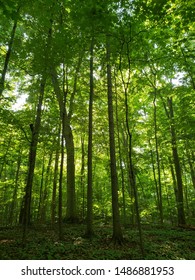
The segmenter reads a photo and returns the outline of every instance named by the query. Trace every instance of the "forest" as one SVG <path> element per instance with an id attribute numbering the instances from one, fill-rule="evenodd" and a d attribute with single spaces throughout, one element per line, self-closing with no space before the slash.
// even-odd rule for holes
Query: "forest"
<path id="1" fill-rule="evenodd" d="M 195 259 L 195 124 L 195 2 L 178 0 L 41 0 L 0 0 L 0 259 Z"/>

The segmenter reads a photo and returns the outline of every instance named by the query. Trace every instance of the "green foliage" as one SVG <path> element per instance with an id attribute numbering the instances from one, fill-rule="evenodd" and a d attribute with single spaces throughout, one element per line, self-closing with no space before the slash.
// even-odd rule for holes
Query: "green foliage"
<path id="1" fill-rule="evenodd" d="M 88 112 L 90 85 L 90 47 L 92 35 L 94 39 L 94 59 L 93 150 L 93 216 L 103 222 L 112 219 L 111 179 L 109 155 L 109 135 L 108 131 L 106 35 L 110 41 L 116 149 L 116 160 L 119 185 L 118 193 L 121 217 L 125 224 L 136 224 L 135 200 L 132 184 L 129 157 L 131 153 L 137 188 L 141 221 L 146 224 L 159 223 L 159 202 L 161 193 L 164 223 L 175 225 L 178 221 L 178 189 L 173 151 L 173 147 L 177 149 L 183 186 L 183 205 L 188 224 L 194 224 L 195 202 L 194 139 L 195 135 L 194 102 L 195 79 L 194 72 L 194 48 L 195 28 L 193 16 L 194 1 L 143 1 L 139 0 L 129 1 L 93 1 L 51 1 L 42 0 L 30 1 L 9 1 L 0 1 L 0 72 L 2 76 L 14 24 L 17 20 L 17 25 L 5 78 L 5 85 L 0 101 L 0 206 L 1 225 L 18 224 L 25 190 L 29 165 L 29 153 L 33 132 L 30 127 L 35 126 L 38 110 L 41 110 L 41 123 L 39 131 L 33 182 L 31 211 L 33 222 L 37 223 L 42 215 L 42 222 L 51 222 L 51 209 L 54 204 L 55 220 L 58 219 L 58 200 L 60 165 L 61 165 L 62 107 L 67 111 L 65 122 L 69 124 L 73 137 L 75 163 L 76 201 L 79 220 L 85 221 L 87 209 L 87 188 Z M 54 243 L 50 244 L 45 240 L 36 247 L 36 241 L 30 244 L 23 256 L 28 258 L 27 250 L 35 258 L 63 258 L 64 254 L 74 257 L 77 249 L 73 243 L 66 244 Z M 187 258 L 181 251 L 180 246 L 167 238 L 160 248 L 157 243 L 151 252 L 147 243 L 148 257 L 155 258 L 155 250 L 161 252 L 162 257 Z M 67 209 L 67 154 L 65 149 L 65 157 L 63 164 L 62 193 L 62 210 L 64 217 Z M 123 252 L 111 249 L 105 253 L 105 259 L 129 257 Z M 55 70 L 60 89 L 60 105 L 52 80 L 51 72 Z M 100 257 L 104 249 L 94 249 L 85 243 L 92 258 Z M 43 105 L 39 108 L 40 89 L 45 79 Z M 171 97 L 174 115 L 171 120 L 168 101 Z M 84 245 L 80 244 L 80 254 L 85 258 L 90 257 L 85 254 Z M 17 109 L 19 99 L 27 96 L 23 106 Z M 135 258 L 140 254 L 129 252 L 129 256 Z M 171 133 L 171 127 L 175 132 L 175 144 Z M 22 254 L 21 244 L 17 243 L 20 249 L 16 257 Z M 128 128 L 132 136 L 129 140 Z M 66 149 L 68 144 L 64 141 Z"/>

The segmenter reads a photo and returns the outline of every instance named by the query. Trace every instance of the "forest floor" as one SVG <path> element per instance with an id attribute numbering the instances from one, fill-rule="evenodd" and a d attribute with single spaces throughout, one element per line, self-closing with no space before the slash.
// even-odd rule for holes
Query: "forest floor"
<path id="1" fill-rule="evenodd" d="M 28 231 L 27 240 L 24 246 L 21 239 L 22 233 L 22 229 L 18 227 L 8 228 L 0 228 L 0 259 L 3 260 L 138 260 L 142 259 L 151 260 L 179 260 L 183 259 L 188 260 L 195 260 L 195 231 L 173 227 L 163 227 L 147 225 L 143 226 L 143 235 L 145 256 L 143 257 L 140 251 L 138 230 L 134 228 L 129 228 L 123 229 L 124 235 L 124 243 L 120 245 L 113 244 L 111 239 L 112 233 L 112 226 L 94 226 L 95 236 L 91 240 L 83 238 L 85 231 L 85 225 L 65 225 L 64 228 L 63 240 L 59 242 L 57 231 L 53 230 L 47 226 L 38 227 L 34 226 Z"/>

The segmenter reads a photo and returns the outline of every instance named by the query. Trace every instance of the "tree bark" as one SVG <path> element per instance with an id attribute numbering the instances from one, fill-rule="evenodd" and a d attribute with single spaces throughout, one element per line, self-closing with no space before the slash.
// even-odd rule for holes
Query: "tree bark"
<path id="1" fill-rule="evenodd" d="M 187 144 L 187 141 L 185 145 L 187 158 L 190 169 L 190 171 L 192 183 L 194 189 L 195 191 L 195 172 L 194 163 L 193 154 L 190 153 L 190 151 L 188 143 Z"/>
<path id="2" fill-rule="evenodd" d="M 85 154 L 84 141 L 84 137 L 81 137 L 81 149 L 82 153 L 81 160 L 81 164 L 80 179 L 81 177 L 80 182 L 80 187 L 82 199 L 82 220 L 84 220 L 85 216 L 85 185 L 84 181 L 85 171 L 84 173 L 85 167 Z"/>
<path id="3" fill-rule="evenodd" d="M 53 182 L 52 198 L 51 207 L 51 223 L 52 227 L 54 227 L 56 214 L 56 199 L 57 185 L 58 171 L 59 157 L 60 141 L 60 131 L 61 129 L 59 128 L 57 143 L 55 159 L 54 173 Z"/>
<path id="4" fill-rule="evenodd" d="M 9 219 L 8 221 L 11 226 L 13 223 L 14 214 L 14 210 L 16 205 L 18 189 L 19 185 L 18 180 L 19 182 L 19 175 L 21 164 L 22 158 L 22 154 L 21 156 L 22 151 L 20 147 L 17 163 L 17 166 L 15 178 L 15 184 L 12 200 L 10 208 Z"/>
<path id="5" fill-rule="evenodd" d="M 74 144 L 73 135 L 70 123 L 70 120 L 71 116 L 67 113 L 66 106 L 66 96 L 63 95 L 58 82 L 56 70 L 53 68 L 51 71 L 52 81 L 58 102 L 60 111 L 60 115 L 62 123 L 62 132 L 66 143 L 67 163 L 67 203 L 66 220 L 72 223 L 73 222 L 77 221 L 76 205 L 75 194 L 75 167 L 74 148 Z"/>
<path id="6" fill-rule="evenodd" d="M 74 143 L 72 130 L 70 124 L 65 124 L 64 133 L 64 135 L 66 143 L 67 165 L 67 203 L 66 220 L 71 223 L 77 222 L 76 204 L 75 185 L 75 160 Z"/>
<path id="7" fill-rule="evenodd" d="M 89 111 L 88 138 L 88 161 L 87 165 L 88 169 L 88 174 L 87 195 L 87 223 L 86 236 L 90 238 L 92 237 L 93 233 L 93 225 L 92 227 L 93 219 L 93 186 L 92 188 L 93 181 L 92 176 L 93 178 L 92 165 L 92 157 L 93 137 L 93 105 L 94 89 L 93 68 L 93 62 L 94 42 L 94 35 L 92 35 L 90 51 L 90 90 L 89 107 Z"/>
<path id="8" fill-rule="evenodd" d="M 27 227 L 30 223 L 31 218 L 31 206 L 32 190 L 34 173 L 36 157 L 37 148 L 39 137 L 39 133 L 41 124 L 42 108 L 46 79 L 44 76 L 40 84 L 40 91 L 38 104 L 37 109 L 37 113 L 34 127 L 33 128 L 32 133 L 29 153 L 28 168 L 27 181 L 25 189 L 24 205 L 23 209 L 21 209 L 22 213 L 21 214 L 21 221 L 24 227 L 23 236 L 23 241 L 25 241 L 26 231 Z"/>
<path id="9" fill-rule="evenodd" d="M 42 197 L 40 211 L 40 219 L 41 223 L 47 222 L 46 221 L 46 212 L 48 200 L 47 201 L 48 197 L 48 187 L 49 175 L 51 167 L 53 155 L 53 150 L 52 150 L 49 157 L 49 161 L 46 169 L 46 172 L 44 180 L 44 188 L 42 193 Z M 55 144 L 55 140 L 53 144 L 54 146 Z"/>
<path id="10" fill-rule="evenodd" d="M 172 151 L 173 159 L 175 170 L 177 182 L 177 187 L 178 189 L 177 194 L 178 202 L 177 200 L 178 210 L 178 224 L 180 225 L 184 225 L 186 224 L 185 217 L 184 205 L 183 192 L 183 184 L 181 170 L 180 162 L 178 153 L 177 144 L 176 134 L 174 122 L 174 114 L 172 101 L 172 97 L 169 97 L 167 101 L 168 101 L 169 110 L 170 122 L 171 141 L 172 143 Z"/>
<path id="11" fill-rule="evenodd" d="M 109 36 L 107 35 L 106 55 L 107 61 L 107 87 L 108 111 L 109 129 L 109 133 L 110 155 L 110 163 L 111 177 L 112 199 L 112 203 L 113 225 L 113 235 L 112 237 L 114 242 L 117 243 L 121 244 L 123 241 L 123 237 L 121 228 L 119 211 L 118 196 L 118 182 L 116 164 L 115 143 L 114 130 L 114 126 L 113 105 L 113 101 L 112 80 L 111 70 L 110 57 L 110 49 Z"/>
<path id="12" fill-rule="evenodd" d="M 124 164 L 122 156 L 121 144 L 120 133 L 120 124 L 118 110 L 118 97 L 116 84 L 116 80 L 115 78 L 115 83 L 116 101 L 116 120 L 117 138 L 118 145 L 119 161 L 120 170 L 121 176 L 122 194 L 123 208 L 123 224 L 125 227 L 126 223 L 126 204 L 125 187 L 124 169 Z"/>
<path id="13" fill-rule="evenodd" d="M 58 222 L 59 236 L 59 240 L 61 240 L 63 239 L 62 224 L 62 194 L 62 190 L 63 174 L 64 158 L 64 137 L 63 128 L 62 128 L 61 145 L 61 161 L 60 168 L 59 185 L 59 193 L 58 210 Z"/>
<path id="14" fill-rule="evenodd" d="M 20 9 L 20 5 L 17 10 L 16 18 L 15 18 L 13 26 L 11 33 L 10 40 L 8 44 L 8 49 L 5 58 L 4 66 L 1 74 L 0 83 L 0 97 L 1 99 L 4 90 L 5 82 L 5 78 L 7 71 L 7 70 L 11 55 L 16 31 L 18 22 L 18 18 Z"/>
<path id="15" fill-rule="evenodd" d="M 154 98 L 153 102 L 154 112 L 154 130 L 155 142 L 156 156 L 156 160 L 158 175 L 158 196 L 159 196 L 158 200 L 159 204 L 158 205 L 160 217 L 160 221 L 162 225 L 163 223 L 163 211 L 162 196 L 162 192 L 161 177 L 160 162 L 158 142 L 157 129 L 157 114 L 156 101 L 156 97 L 157 91 L 155 86 L 154 91 Z"/>

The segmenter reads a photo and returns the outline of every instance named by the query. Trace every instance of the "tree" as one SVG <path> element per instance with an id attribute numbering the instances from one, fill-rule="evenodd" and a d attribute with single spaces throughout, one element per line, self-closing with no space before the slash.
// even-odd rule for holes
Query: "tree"
<path id="1" fill-rule="evenodd" d="M 8 67 L 8 66 L 10 59 L 15 36 L 18 23 L 21 6 L 18 3 L 17 7 L 15 7 L 13 8 L 12 6 L 8 8 L 6 5 L 2 8 L 4 8 L 4 13 L 8 13 L 8 12 L 11 8 L 12 12 L 12 15 L 14 19 L 13 27 L 12 28 L 9 41 L 8 44 L 8 48 L 5 57 L 4 65 L 1 73 L 0 84 L 0 97 L 1 99 L 2 95 L 5 85 L 5 79 Z M 12 5 L 14 4 L 12 3 L 11 3 Z M 16 8 L 16 12 L 15 10 Z"/>
<path id="2" fill-rule="evenodd" d="M 170 129 L 171 135 L 172 149 L 173 159 L 177 181 L 177 188 L 178 186 L 177 193 L 177 197 L 178 217 L 178 224 L 181 225 L 185 225 L 186 221 L 185 220 L 185 216 L 183 200 L 183 184 L 181 172 L 180 162 L 178 154 L 177 146 L 177 142 L 175 129 L 174 122 L 174 115 L 173 108 L 172 97 L 168 97 L 168 103 L 170 122 Z"/>
<path id="3" fill-rule="evenodd" d="M 115 130 L 114 122 L 113 107 L 113 101 L 112 80 L 111 67 L 110 54 L 110 46 L 109 35 L 107 35 L 106 40 L 106 49 L 107 71 L 107 91 L 108 109 L 109 129 L 110 161 L 111 182 L 112 194 L 112 203 L 113 225 L 113 241 L 120 244 L 123 242 L 123 237 L 120 222 L 119 208 L 118 199 L 118 180 L 116 166 L 115 142 L 114 130 Z"/>
<path id="4" fill-rule="evenodd" d="M 87 162 L 88 170 L 88 178 L 87 199 L 87 225 L 86 236 L 91 237 L 93 234 L 92 224 L 93 218 L 93 186 L 92 188 L 93 180 L 92 161 L 93 133 L 93 107 L 94 89 L 93 68 L 93 59 L 94 51 L 94 38 L 93 29 L 92 31 L 92 36 L 90 50 L 90 88 L 89 109 L 89 115 L 88 136 L 88 164 Z"/>
<path id="5" fill-rule="evenodd" d="M 32 134 L 31 138 L 29 154 L 28 166 L 28 170 L 26 186 L 25 190 L 24 205 L 22 205 L 21 213 L 20 218 L 22 223 L 24 227 L 23 236 L 24 241 L 25 241 L 26 235 L 26 230 L 28 225 L 30 225 L 31 217 L 31 204 L 32 190 L 34 173 L 36 157 L 37 147 L 41 122 L 42 105 L 45 88 L 46 78 L 43 78 L 41 82 L 40 83 L 40 92 L 39 99 L 37 107 L 37 113 L 35 123 L 35 125 L 31 124 L 30 123 L 31 134 Z"/>

